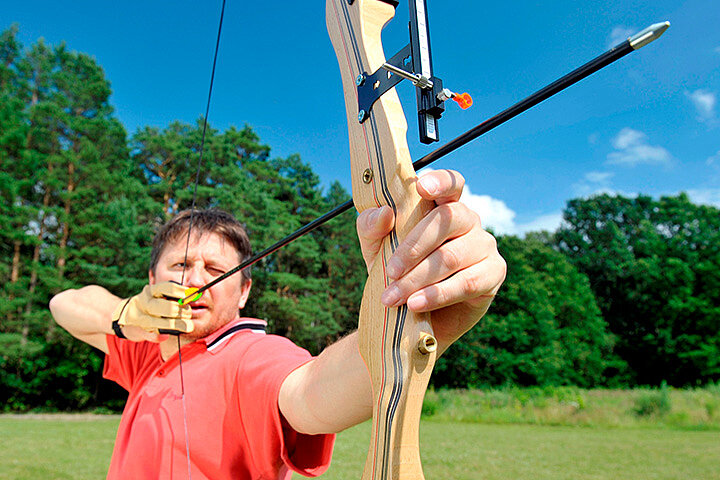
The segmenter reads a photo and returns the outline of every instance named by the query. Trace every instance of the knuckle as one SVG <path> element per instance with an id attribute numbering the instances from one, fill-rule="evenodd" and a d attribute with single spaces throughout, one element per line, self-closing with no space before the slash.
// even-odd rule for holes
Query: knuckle
<path id="1" fill-rule="evenodd" d="M 500 281 L 501 284 L 504 281 L 507 276 L 507 271 L 508 269 L 506 260 L 502 257 L 503 256 L 498 255 L 498 267 L 499 273 L 501 274 Z"/>
<path id="2" fill-rule="evenodd" d="M 441 250 L 441 260 L 444 265 L 450 272 L 454 272 L 458 270 L 462 265 L 462 257 L 457 251 L 457 250 L 449 245 L 445 245 Z"/>
<path id="3" fill-rule="evenodd" d="M 478 295 L 481 291 L 481 278 L 476 274 L 466 274 L 463 278 L 462 284 L 462 288 L 463 292 L 466 297 L 472 297 Z"/>
<path id="4" fill-rule="evenodd" d="M 443 203 L 435 208 L 433 222 L 439 232 L 448 226 L 453 225 L 454 220 L 458 214 L 457 210 L 459 202 Z"/>
<path id="5" fill-rule="evenodd" d="M 497 239 L 491 234 L 485 230 L 482 230 L 481 236 L 484 243 L 487 249 L 497 252 L 498 248 Z"/>
<path id="6" fill-rule="evenodd" d="M 464 188 L 465 181 L 464 177 L 460 172 L 453 170 L 448 170 L 452 178 L 453 183 L 453 187 L 460 189 Z"/>
<path id="7" fill-rule="evenodd" d="M 437 285 L 433 287 L 435 288 L 428 289 L 427 295 L 436 305 L 443 306 L 448 304 L 449 292 L 448 294 L 447 288 L 445 288 L 441 285 Z"/>
<path id="8" fill-rule="evenodd" d="M 411 261 L 416 261 L 422 257 L 423 253 L 423 249 L 418 239 L 416 240 L 410 240 L 406 247 L 405 254 Z"/>

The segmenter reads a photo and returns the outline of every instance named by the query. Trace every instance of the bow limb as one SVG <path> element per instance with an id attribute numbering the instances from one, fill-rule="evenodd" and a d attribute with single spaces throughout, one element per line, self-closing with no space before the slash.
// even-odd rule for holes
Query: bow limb
<path id="1" fill-rule="evenodd" d="M 362 480 L 423 479 L 419 453 L 419 423 L 423 398 L 436 357 L 429 314 L 410 312 L 405 305 L 389 309 L 380 303 L 380 297 L 389 282 L 385 272 L 388 259 L 410 231 L 435 205 L 420 198 L 415 187 L 416 178 L 406 139 L 407 124 L 395 89 L 388 91 L 375 103 L 367 119 L 362 124 L 358 120 L 358 101 L 356 79 L 361 73 L 374 73 L 385 61 L 381 40 L 381 29 L 395 14 L 392 0 L 327 0 L 326 7 L 327 26 L 340 66 L 347 113 L 350 143 L 353 201 L 358 211 L 386 205 L 394 209 L 396 220 L 395 229 L 385 238 L 378 258 L 374 261 L 364 291 L 358 327 L 360 352 L 369 370 L 374 398 L 371 441 Z"/>

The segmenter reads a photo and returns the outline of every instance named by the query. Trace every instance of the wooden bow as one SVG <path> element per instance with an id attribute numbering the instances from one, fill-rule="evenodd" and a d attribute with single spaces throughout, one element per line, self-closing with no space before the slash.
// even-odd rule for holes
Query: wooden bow
<path id="1" fill-rule="evenodd" d="M 381 30 L 394 15 L 396 2 L 379 0 L 327 0 L 326 7 L 327 26 L 338 60 L 341 72 L 349 130 L 353 200 L 358 211 L 387 205 L 395 211 L 396 227 L 384 241 L 379 256 L 373 264 L 365 287 L 359 320 L 360 351 L 371 376 L 374 403 L 370 446 L 362 480 L 423 479 L 419 453 L 419 423 L 423 398 L 436 357 L 435 344 L 429 314 L 412 313 L 405 305 L 389 309 L 380 303 L 380 296 L 389 283 L 385 272 L 388 259 L 413 227 L 433 208 L 434 204 L 420 198 L 416 190 L 416 174 L 413 168 L 406 139 L 407 123 L 395 89 L 386 92 L 375 104 L 363 124 L 358 121 L 358 99 L 356 79 L 360 74 L 374 72 L 386 61 L 381 42 Z"/>

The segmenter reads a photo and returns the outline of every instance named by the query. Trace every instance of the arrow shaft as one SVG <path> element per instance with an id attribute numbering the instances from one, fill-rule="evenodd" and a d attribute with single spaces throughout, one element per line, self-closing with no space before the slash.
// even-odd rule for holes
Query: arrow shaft
<path id="1" fill-rule="evenodd" d="M 626 40 L 557 80 L 535 92 L 517 103 L 481 123 L 412 163 L 416 171 L 425 167 L 535 106 L 632 52 L 636 50 L 631 44 L 631 40 Z M 249 258 L 229 271 L 199 289 L 193 296 L 206 290 L 228 277 L 247 268 L 302 236 L 316 229 L 325 223 L 348 210 L 353 206 L 353 202 L 349 200 L 309 223 L 267 248 Z M 192 298 L 188 296 L 180 302 Z"/>

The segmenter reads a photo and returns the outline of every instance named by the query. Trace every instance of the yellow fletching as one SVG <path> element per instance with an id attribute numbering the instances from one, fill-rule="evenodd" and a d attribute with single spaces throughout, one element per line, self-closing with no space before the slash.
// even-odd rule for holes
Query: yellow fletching
<path id="1" fill-rule="evenodd" d="M 185 290 L 184 295 L 185 293 L 185 298 L 179 300 L 179 305 L 183 305 L 194 302 L 198 300 L 202 297 L 202 292 L 198 293 L 194 295 L 199 289 L 195 287 L 190 287 Z"/>

